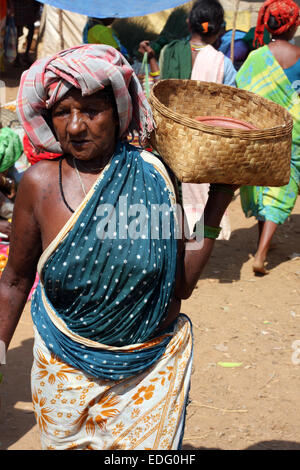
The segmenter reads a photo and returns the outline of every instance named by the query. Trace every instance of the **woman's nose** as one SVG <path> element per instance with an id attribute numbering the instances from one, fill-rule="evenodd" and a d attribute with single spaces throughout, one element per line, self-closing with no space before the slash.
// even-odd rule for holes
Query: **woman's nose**
<path id="1" fill-rule="evenodd" d="M 78 111 L 72 111 L 70 114 L 68 122 L 67 131 L 68 129 L 69 134 L 75 135 L 82 132 L 86 130 L 86 128 L 84 120 L 82 114 Z"/>

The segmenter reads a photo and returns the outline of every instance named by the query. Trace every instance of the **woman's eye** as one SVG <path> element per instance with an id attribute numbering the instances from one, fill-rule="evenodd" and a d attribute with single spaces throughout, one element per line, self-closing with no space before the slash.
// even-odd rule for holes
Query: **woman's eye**
<path id="1" fill-rule="evenodd" d="M 99 110 L 98 109 L 88 108 L 86 111 L 87 114 L 91 116 L 94 116 L 98 114 L 99 112 Z"/>
<path id="2" fill-rule="evenodd" d="M 53 117 L 56 117 L 65 116 L 69 114 L 69 111 L 66 109 L 61 109 L 59 110 L 58 110 L 53 113 Z"/>

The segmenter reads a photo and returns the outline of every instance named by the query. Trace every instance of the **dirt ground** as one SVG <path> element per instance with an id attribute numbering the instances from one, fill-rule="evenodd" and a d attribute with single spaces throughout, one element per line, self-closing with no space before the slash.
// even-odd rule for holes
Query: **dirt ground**
<path id="1" fill-rule="evenodd" d="M 218 241 L 209 263 L 191 298 L 183 303 L 182 311 L 190 317 L 193 323 L 194 341 L 194 366 L 183 446 L 187 450 L 258 450 L 300 450 L 300 424 L 298 416 L 300 379 L 300 197 L 289 220 L 278 229 L 269 258 L 270 273 L 263 277 L 255 277 L 251 270 L 252 258 L 256 246 L 257 232 L 254 219 L 244 219 L 238 196 L 231 205 L 229 210 L 232 232 L 230 241 Z M 0 418 L 0 450 L 40 450 L 40 443 L 31 403 L 30 380 L 33 340 L 30 313 L 30 304 L 27 304 L 9 349 L 7 360 L 8 364 L 3 369 L 5 379 L 0 386 L 1 405 Z M 17 80 L 6 77 L 7 90 L 6 101 L 15 99 Z"/>

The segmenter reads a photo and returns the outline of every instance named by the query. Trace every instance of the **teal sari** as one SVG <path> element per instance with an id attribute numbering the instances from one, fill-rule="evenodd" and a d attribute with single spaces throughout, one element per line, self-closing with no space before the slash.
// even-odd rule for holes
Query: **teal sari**
<path id="1" fill-rule="evenodd" d="M 174 288 L 177 250 L 175 215 L 172 208 L 176 201 L 168 175 L 160 161 L 148 152 L 142 152 L 129 144 L 119 143 L 113 158 L 79 207 L 59 234 L 42 256 L 39 263 L 40 282 L 32 302 L 32 317 L 38 331 L 49 350 L 68 363 L 95 376 L 115 380 L 133 375 L 150 366 L 162 355 L 172 336 L 172 328 L 156 339 L 156 331 L 166 316 Z M 169 228 L 163 233 L 162 228 L 169 213 Z"/>

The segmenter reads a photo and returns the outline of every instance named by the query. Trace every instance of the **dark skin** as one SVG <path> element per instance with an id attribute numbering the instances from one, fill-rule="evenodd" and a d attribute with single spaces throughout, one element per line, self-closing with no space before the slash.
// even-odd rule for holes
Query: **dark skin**
<path id="1" fill-rule="evenodd" d="M 294 26 L 285 33 L 279 36 L 273 34 L 272 37 L 273 41 L 268 44 L 270 50 L 282 68 L 285 69 L 290 67 L 294 65 L 300 57 L 300 48 L 297 46 L 288 42 L 294 37 L 296 33 L 298 28 L 297 26 Z"/>
<path id="2" fill-rule="evenodd" d="M 0 174 L 0 190 L 2 193 L 4 195 L 9 199 L 13 200 L 16 194 L 16 185 L 15 181 L 9 178 L 6 178 L 6 175 L 7 171 Z M 11 239 L 10 238 L 11 230 L 11 224 L 8 220 L 1 218 L 0 219 L 0 232 L 6 235 L 7 235 L 7 240 Z"/>
<path id="3" fill-rule="evenodd" d="M 38 261 L 42 253 L 49 245 L 72 215 L 61 198 L 58 179 L 58 161 L 44 160 L 31 167 L 24 175 L 19 186 L 16 199 L 12 227 L 11 244 L 9 260 L 0 280 L 0 339 L 8 347 L 34 281 Z M 73 157 L 75 157 L 86 191 L 90 189 L 98 177 L 100 172 L 92 169 L 103 166 L 108 162 L 115 148 L 118 124 L 113 106 L 99 93 L 83 98 L 78 90 L 72 89 L 52 110 L 53 127 L 65 154 L 62 167 L 63 186 L 66 199 L 74 210 L 82 202 L 84 195 L 74 168 Z M 211 254 L 215 240 L 205 239 L 202 249 L 194 251 L 186 250 L 184 240 L 179 241 L 175 296 L 171 303 L 167 319 L 161 329 L 174 320 L 180 311 L 181 300 L 190 296 Z M 205 209 L 205 223 L 212 226 L 219 226 L 222 217 L 231 200 L 231 195 L 216 192 L 210 196 Z"/>
<path id="4" fill-rule="evenodd" d="M 6 235 L 7 235 L 7 240 L 11 239 L 10 238 L 11 230 L 11 224 L 8 220 L 0 218 L 0 232 Z"/>

